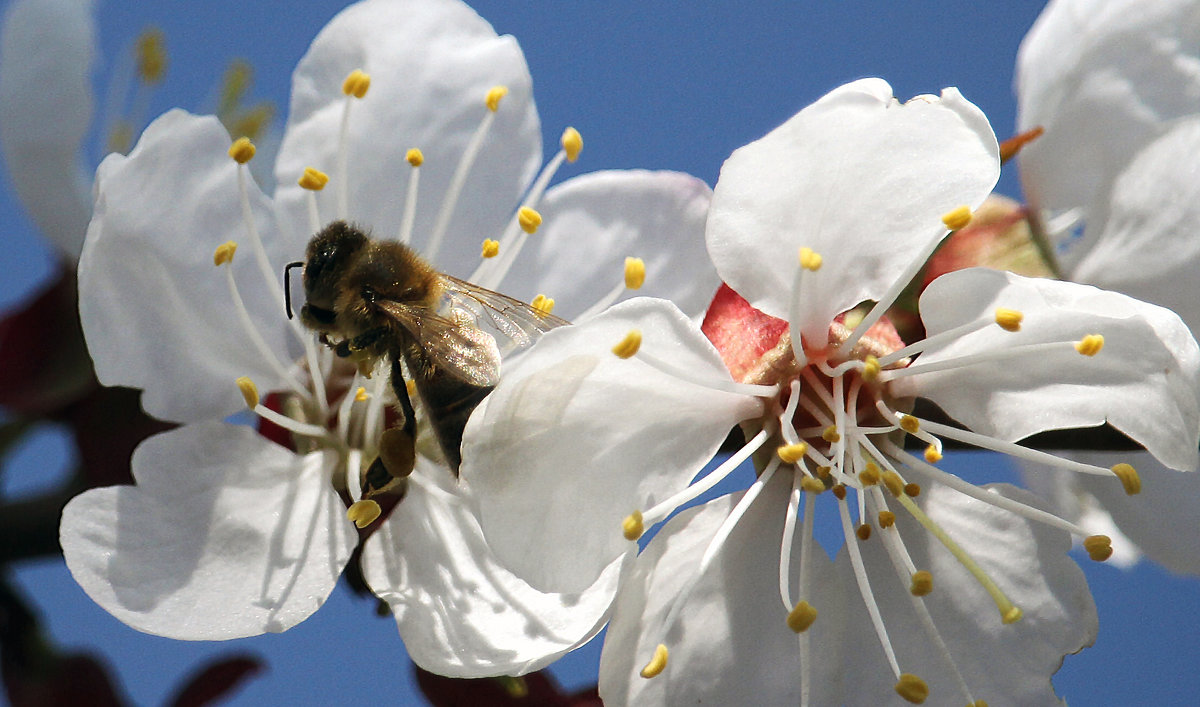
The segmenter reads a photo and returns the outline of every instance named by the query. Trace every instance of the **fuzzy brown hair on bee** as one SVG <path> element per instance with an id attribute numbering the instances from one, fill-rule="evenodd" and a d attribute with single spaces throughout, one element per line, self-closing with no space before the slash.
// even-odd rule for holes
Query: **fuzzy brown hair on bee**
<path id="1" fill-rule="evenodd" d="M 398 426 L 384 431 L 379 444 L 380 454 L 363 475 L 363 498 L 401 488 L 415 461 L 416 419 L 405 381 L 405 371 L 412 379 L 425 414 L 451 470 L 457 475 L 463 430 L 470 414 L 499 381 L 500 355 L 497 337 L 516 348 L 526 346 L 543 332 L 568 323 L 514 299 L 437 271 L 408 246 L 394 241 L 372 239 L 358 226 L 335 220 L 310 239 L 304 261 L 288 264 L 284 280 L 293 267 L 303 267 L 304 302 L 299 319 L 340 357 L 350 357 L 368 367 L 383 357 L 391 362 L 391 384 L 404 419 Z M 290 290 L 287 305 L 291 317 Z"/>

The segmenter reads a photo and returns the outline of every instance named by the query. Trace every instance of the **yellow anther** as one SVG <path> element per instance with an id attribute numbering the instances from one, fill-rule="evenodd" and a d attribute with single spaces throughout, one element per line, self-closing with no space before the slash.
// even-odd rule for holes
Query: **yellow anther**
<path id="1" fill-rule="evenodd" d="M 312 167 L 305 167 L 303 174 L 298 181 L 298 185 L 306 190 L 315 191 L 319 191 L 323 189 L 330 179 L 327 174 Z"/>
<path id="2" fill-rule="evenodd" d="M 832 486 L 831 490 L 836 498 L 840 501 L 845 500 L 847 494 L 845 484 L 839 483 Z"/>
<path id="3" fill-rule="evenodd" d="M 642 335 L 639 329 L 632 329 L 626 335 L 617 345 L 613 347 L 612 352 L 620 358 L 627 359 L 635 355 L 639 349 L 642 342 Z"/>
<path id="4" fill-rule="evenodd" d="M 877 358 L 872 355 L 867 355 L 864 360 L 864 367 L 861 374 L 863 380 L 869 382 L 875 381 L 878 377 L 881 371 L 881 367 Z"/>
<path id="5" fill-rule="evenodd" d="M 342 90 L 345 95 L 361 99 L 366 95 L 370 85 L 370 75 L 359 69 L 354 69 L 346 78 L 343 83 Z"/>
<path id="6" fill-rule="evenodd" d="M 1074 345 L 1077 352 L 1083 355 L 1091 357 L 1100 352 L 1104 345 L 1104 336 L 1097 334 L 1091 334 L 1084 337 Z"/>
<path id="7" fill-rule="evenodd" d="M 238 245 L 235 241 L 229 240 L 217 247 L 214 252 L 213 261 L 215 266 L 220 266 L 231 262 L 237 249 Z"/>
<path id="8" fill-rule="evenodd" d="M 493 239 L 487 238 L 482 242 L 481 257 L 485 259 L 492 258 L 499 254 L 500 245 L 498 241 Z"/>
<path id="9" fill-rule="evenodd" d="M 1002 614 L 1002 623 L 1006 624 L 1006 625 L 1015 623 L 1019 621 L 1023 618 L 1023 611 L 1018 607 L 1014 605 Z"/>
<path id="10" fill-rule="evenodd" d="M 805 600 L 801 600 L 788 614 L 786 620 L 787 626 L 794 632 L 798 634 L 803 632 L 810 628 L 817 618 L 817 610 Z"/>
<path id="11" fill-rule="evenodd" d="M 533 234 L 537 231 L 542 222 L 542 217 L 540 213 L 533 209 L 528 207 L 521 207 L 518 211 L 518 222 L 523 231 L 529 234 Z"/>
<path id="12" fill-rule="evenodd" d="M 381 515 L 381 508 L 377 502 L 369 499 L 365 499 L 356 502 L 349 507 L 347 511 L 347 518 L 353 522 L 357 528 L 364 528 L 369 525 Z"/>
<path id="13" fill-rule="evenodd" d="M 858 537 L 860 541 L 866 541 L 870 538 L 872 530 L 870 524 L 863 523 L 858 526 L 855 531 L 856 536 Z"/>
<path id="14" fill-rule="evenodd" d="M 929 689 L 927 684 L 922 679 L 915 675 L 908 673 L 902 673 L 894 688 L 897 694 L 907 701 L 914 704 L 922 704 L 927 698 L 929 694 Z"/>
<path id="15" fill-rule="evenodd" d="M 908 496 L 914 498 L 920 495 L 922 489 L 918 483 L 909 483 L 904 485 L 903 492 Z"/>
<path id="16" fill-rule="evenodd" d="M 972 213 L 970 207 L 963 205 L 943 215 L 942 220 L 946 227 L 951 230 L 959 230 L 967 226 L 972 221 Z"/>
<path id="17" fill-rule="evenodd" d="M 243 376 L 236 379 L 236 384 L 243 396 L 245 403 L 249 409 L 253 409 L 258 406 L 260 399 L 257 387 L 249 377 Z"/>
<path id="18" fill-rule="evenodd" d="M 624 275 L 625 287 L 630 290 L 636 290 L 641 288 L 645 281 L 646 271 L 644 261 L 640 258 L 629 257 L 625 258 Z"/>
<path id="19" fill-rule="evenodd" d="M 144 84 L 155 84 L 161 81 L 165 73 L 167 65 L 167 56 L 163 32 L 158 28 L 152 27 L 143 31 L 137 40 L 135 52 L 136 56 L 137 73 Z"/>
<path id="20" fill-rule="evenodd" d="M 815 271 L 819 270 L 822 264 L 823 260 L 822 256 L 806 246 L 799 249 L 799 263 L 802 268 L 811 271 Z"/>
<path id="21" fill-rule="evenodd" d="M 826 490 L 826 486 L 819 480 L 810 476 L 805 476 L 801 479 L 800 486 L 802 490 L 810 493 L 819 494 Z"/>
<path id="22" fill-rule="evenodd" d="M 863 487 L 867 487 L 875 485 L 879 483 L 881 479 L 879 467 L 872 462 L 867 464 L 863 470 L 859 472 L 858 476 L 859 480 Z"/>
<path id="23" fill-rule="evenodd" d="M 910 434 L 915 434 L 919 431 L 920 427 L 919 419 L 911 415 L 901 415 L 899 421 L 899 425 L 901 429 Z"/>
<path id="24" fill-rule="evenodd" d="M 499 681 L 508 696 L 516 700 L 522 700 L 528 697 L 530 692 L 528 684 L 524 677 L 504 676 L 494 678 Z"/>
<path id="25" fill-rule="evenodd" d="M 581 135 L 574 127 L 567 127 L 562 134 L 561 139 L 561 145 L 566 155 L 567 160 L 572 163 L 576 161 L 583 147 L 583 143 Z"/>
<path id="26" fill-rule="evenodd" d="M 987 702 L 984 700 L 975 700 L 975 701 L 967 705 L 967 707 L 989 707 Z"/>
<path id="27" fill-rule="evenodd" d="M 831 425 L 822 431 L 822 439 L 831 444 L 839 442 L 841 437 L 835 425 Z"/>
<path id="28" fill-rule="evenodd" d="M 624 518 L 622 522 L 622 529 L 623 535 L 627 540 L 634 541 L 638 540 L 644 532 L 644 527 L 643 516 L 640 511 L 636 510 Z"/>
<path id="29" fill-rule="evenodd" d="M 668 658 L 668 650 L 664 644 L 658 644 L 651 659 L 639 673 L 644 678 L 652 678 L 662 673 L 666 666 Z"/>
<path id="30" fill-rule="evenodd" d="M 555 300 L 539 293 L 531 302 L 531 306 L 543 314 L 551 314 L 555 305 Z"/>
<path id="31" fill-rule="evenodd" d="M 1011 332 L 1015 332 L 1019 331 L 1023 320 L 1023 313 L 1017 310 L 1005 308 L 997 308 L 994 314 L 996 323 L 1005 330 Z"/>
<path id="32" fill-rule="evenodd" d="M 784 463 L 791 464 L 795 464 L 804 457 L 808 450 L 808 445 L 803 442 L 793 444 L 783 445 L 777 448 L 777 454 Z"/>
<path id="33" fill-rule="evenodd" d="M 943 456 L 935 444 L 930 444 L 926 449 L 924 453 L 924 457 L 927 462 L 931 464 L 935 464 L 942 460 Z"/>
<path id="34" fill-rule="evenodd" d="M 368 400 L 369 396 L 365 387 L 359 386 L 355 393 L 354 400 L 357 402 L 364 402 Z"/>
<path id="35" fill-rule="evenodd" d="M 244 164 L 251 160 L 255 155 L 256 149 L 252 142 L 246 137 L 241 137 L 234 141 L 228 151 L 228 155 L 239 164 Z"/>
<path id="36" fill-rule="evenodd" d="M 897 472 L 893 470 L 888 470 L 882 473 L 882 481 L 892 495 L 898 497 L 904 492 L 904 482 Z"/>
<path id="37" fill-rule="evenodd" d="M 823 480 L 827 480 L 831 478 L 832 472 L 832 467 L 828 466 L 818 466 L 816 469 L 816 474 L 819 478 Z"/>
<path id="38" fill-rule="evenodd" d="M 911 576 L 910 593 L 914 596 L 922 597 L 930 594 L 933 590 L 933 576 L 929 571 L 919 570 Z"/>
<path id="39" fill-rule="evenodd" d="M 878 525 L 882 528 L 891 528 L 895 523 L 896 517 L 894 513 L 886 510 L 881 510 L 878 514 Z"/>
<path id="40" fill-rule="evenodd" d="M 501 100 L 508 92 L 508 86 L 498 85 L 490 88 L 485 97 L 485 103 L 488 109 L 493 112 L 497 111 Z"/>
<path id="41" fill-rule="evenodd" d="M 405 159 L 412 167 L 418 167 L 422 165 L 424 160 L 423 154 L 421 150 L 416 148 L 411 148 L 406 152 Z"/>
<path id="42" fill-rule="evenodd" d="M 1082 543 L 1085 550 L 1093 561 L 1101 562 L 1105 561 L 1111 557 L 1113 553 L 1110 537 L 1105 535 L 1092 535 L 1084 539 Z"/>
<path id="43" fill-rule="evenodd" d="M 1130 465 L 1126 463 L 1120 463 L 1111 467 L 1111 471 L 1119 478 L 1127 495 L 1135 495 L 1141 492 L 1141 481 L 1138 472 Z"/>

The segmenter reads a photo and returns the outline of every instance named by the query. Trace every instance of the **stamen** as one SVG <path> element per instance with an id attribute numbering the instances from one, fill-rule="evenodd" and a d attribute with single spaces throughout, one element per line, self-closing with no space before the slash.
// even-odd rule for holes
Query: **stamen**
<path id="1" fill-rule="evenodd" d="M 794 607 L 790 590 L 790 567 L 795 528 L 800 497 L 802 491 L 800 483 L 802 479 L 811 478 L 806 475 L 792 473 L 792 487 L 790 491 L 784 518 L 784 527 L 781 539 L 779 568 L 778 575 L 780 596 L 785 610 L 792 611 Z M 799 590 L 804 593 L 805 589 L 802 585 Z"/>
<path id="2" fill-rule="evenodd" d="M 1075 349 L 1082 355 L 1090 357 L 1095 355 L 1100 352 L 1104 344 L 1104 336 L 1097 334 L 1091 334 L 1083 337 L 1080 341 L 1075 344 Z"/>
<path id="3" fill-rule="evenodd" d="M 849 541 L 852 531 L 848 508 L 843 496 L 838 497 L 839 501 L 838 505 L 843 534 L 847 541 L 844 545 L 848 552 L 858 588 L 882 649 L 894 675 L 900 677 L 900 669 L 877 603 L 874 598 L 858 544 Z"/>
<path id="4" fill-rule="evenodd" d="M 256 386 L 248 376 L 243 376 L 236 379 L 236 384 L 241 392 L 248 408 L 252 410 L 259 405 L 260 397 Z"/>
<path id="5" fill-rule="evenodd" d="M 860 541 L 865 541 L 869 539 L 871 535 L 871 525 L 862 522 L 855 530 L 856 535 Z"/>
<path id="6" fill-rule="evenodd" d="M 895 523 L 895 514 L 888 510 L 881 510 L 878 514 L 877 521 L 878 525 L 883 529 L 891 528 Z"/>
<path id="7" fill-rule="evenodd" d="M 568 162 L 574 163 L 578 158 L 583 146 L 581 134 L 574 127 L 567 127 L 564 131 L 561 137 L 560 143 Z"/>
<path id="8" fill-rule="evenodd" d="M 921 352 L 938 348 L 947 342 L 956 341 L 966 335 L 985 328 L 993 323 L 993 320 L 980 319 L 956 327 L 913 343 L 879 358 L 880 365 L 885 368 L 905 358 Z"/>
<path id="9" fill-rule="evenodd" d="M 904 494 L 911 498 L 915 498 L 919 496 L 921 492 L 921 488 L 918 484 L 910 482 L 904 485 Z"/>
<path id="10" fill-rule="evenodd" d="M 414 226 L 417 202 L 420 171 L 418 168 L 424 163 L 423 153 L 418 148 L 410 148 L 406 153 L 406 160 L 412 168 L 407 188 L 401 224 L 397 236 L 397 240 L 406 245 L 410 243 Z"/>
<path id="11" fill-rule="evenodd" d="M 855 327 L 850 335 L 837 349 L 838 358 L 849 358 L 849 354 L 861 338 L 884 314 L 892 305 L 900 294 L 926 264 L 932 254 L 949 232 L 943 230 L 939 238 L 931 239 L 924 249 L 913 254 L 906 270 L 899 274 L 887 291 L 881 296 L 871 309 Z"/>
<path id="12" fill-rule="evenodd" d="M 490 112 L 494 113 L 499 109 L 499 104 L 503 97 L 507 95 L 509 89 L 503 85 L 497 85 L 490 88 L 485 97 L 485 104 Z"/>
<path id="13" fill-rule="evenodd" d="M 915 675 L 909 673 L 905 673 L 900 675 L 895 687 L 897 694 L 907 701 L 914 704 L 922 704 L 927 698 L 929 694 L 929 689 L 927 684 L 922 679 Z"/>
<path id="14" fill-rule="evenodd" d="M 801 290 L 806 272 L 816 272 L 821 266 L 823 260 L 820 254 L 807 247 L 800 247 L 798 254 L 799 267 L 795 271 L 792 285 L 788 316 L 789 321 L 798 321 L 805 301 Z M 807 357 L 804 351 L 802 338 L 797 331 L 795 336 L 790 337 L 791 346 L 796 364 L 803 367 L 807 362 Z"/>
<path id="15" fill-rule="evenodd" d="M 625 258 L 624 277 L 625 287 L 630 290 L 637 290 L 641 288 L 645 281 L 646 271 L 644 261 L 640 258 L 629 257 Z"/>
<path id="16" fill-rule="evenodd" d="M 822 482 L 815 478 L 810 476 L 802 476 L 800 483 L 801 489 L 804 491 L 814 495 L 819 494 L 827 490 L 825 485 Z"/>
<path id="17" fill-rule="evenodd" d="M 801 268 L 814 272 L 819 270 L 823 262 L 822 256 L 806 246 L 799 249 L 799 263 Z"/>
<path id="18" fill-rule="evenodd" d="M 1112 557 L 1113 549 L 1111 545 L 1111 538 L 1105 535 L 1093 535 L 1085 538 L 1081 543 L 1092 561 L 1102 562 Z"/>
<path id="19" fill-rule="evenodd" d="M 1076 472 L 1105 476 L 1111 474 L 1112 470 L 1071 460 L 1048 453 L 966 430 L 956 428 L 922 419 L 920 423 L 925 430 L 942 437 L 954 440 L 977 447 L 994 451 L 1035 462 L 1041 463 Z"/>
<path id="20" fill-rule="evenodd" d="M 666 517 L 676 509 L 702 495 L 734 471 L 772 436 L 767 430 L 761 430 L 758 434 L 732 455 L 716 469 L 643 513 L 646 524 L 653 524 Z"/>
<path id="21" fill-rule="evenodd" d="M 313 191 L 319 191 L 323 189 L 330 179 L 327 174 L 310 166 L 305 168 L 302 175 L 298 181 L 298 185 L 302 188 Z"/>
<path id="22" fill-rule="evenodd" d="M 1120 480 L 1127 495 L 1135 495 L 1141 492 L 1141 482 L 1140 477 L 1134 467 L 1126 463 L 1120 463 L 1110 468 L 1111 470 Z"/>
<path id="23" fill-rule="evenodd" d="M 962 205 L 942 216 L 942 221 L 950 231 L 960 230 L 968 225 L 972 219 L 972 213 L 969 206 Z"/>
<path id="24" fill-rule="evenodd" d="M 342 92 L 346 95 L 361 99 L 366 95 L 370 85 L 370 75 L 359 69 L 354 69 L 345 79 L 342 86 Z"/>
<path id="25" fill-rule="evenodd" d="M 500 243 L 493 239 L 488 238 L 483 241 L 481 252 L 481 257 L 486 259 L 495 257 L 499 253 Z"/>
<path id="26" fill-rule="evenodd" d="M 861 374 L 863 380 L 867 382 L 872 382 L 878 379 L 881 371 L 881 365 L 878 359 L 872 355 L 867 355 L 864 360 L 864 364 Z"/>
<path id="27" fill-rule="evenodd" d="M 635 510 L 622 521 L 622 531 L 625 538 L 630 541 L 637 541 L 644 533 L 645 527 L 643 521 L 643 514 L 639 511 Z"/>
<path id="28" fill-rule="evenodd" d="M 1008 162 L 1012 157 L 1016 156 L 1023 147 L 1029 143 L 1035 140 L 1044 134 L 1044 127 L 1038 126 L 1023 133 L 1021 133 L 1001 142 L 1000 147 L 1000 154 L 1001 164 Z"/>
<path id="29" fill-rule="evenodd" d="M 444 195 L 438 216 L 423 254 L 428 261 L 436 262 L 444 238 L 469 172 L 479 154 L 485 137 L 494 121 L 500 100 L 507 92 L 507 87 L 497 86 L 489 90 L 485 98 L 486 110 L 483 117 L 466 146 Z M 472 281 L 479 281 L 473 276 Z M 490 289 L 496 289 L 485 284 Z"/>
<path id="30" fill-rule="evenodd" d="M 666 666 L 668 658 L 668 648 L 663 644 L 658 644 L 651 659 L 640 672 L 641 677 L 649 679 L 655 677 L 662 673 Z"/>
<path id="31" fill-rule="evenodd" d="M 1010 600 L 988 575 L 965 550 L 960 547 L 938 524 L 931 519 L 907 496 L 901 495 L 897 499 L 915 519 L 940 541 L 985 590 L 993 600 L 1000 612 L 1002 623 L 1010 624 L 1020 620 L 1023 614 L 1020 608 L 1013 604 Z"/>
<path id="32" fill-rule="evenodd" d="M 943 455 L 936 445 L 930 444 L 924 451 L 924 459 L 931 464 L 935 464 L 943 459 Z"/>
<path id="33" fill-rule="evenodd" d="M 1017 310 L 1005 308 L 999 308 L 995 310 L 995 321 L 999 326 L 1007 331 L 1014 332 L 1019 331 L 1023 318 L 1023 313 Z"/>
<path id="34" fill-rule="evenodd" d="M 795 464 L 801 460 L 808 450 L 808 445 L 802 442 L 780 446 L 777 450 L 777 454 L 784 463 L 791 464 Z"/>
<path id="35" fill-rule="evenodd" d="M 215 248 L 213 261 L 215 266 L 220 266 L 224 264 L 232 262 L 237 249 L 237 242 L 230 240 Z"/>
<path id="36" fill-rule="evenodd" d="M 137 40 L 135 52 L 136 56 L 137 72 L 142 82 L 150 85 L 159 83 L 165 75 L 167 64 L 167 56 L 163 31 L 156 27 L 150 27 L 143 31 Z"/>
<path id="37" fill-rule="evenodd" d="M 551 314 L 555 305 L 555 300 L 539 293 L 532 301 L 531 306 L 536 310 L 544 314 Z"/>
<path id="38" fill-rule="evenodd" d="M 361 529 L 366 527 L 376 520 L 381 514 L 381 507 L 376 501 L 368 499 L 357 501 L 350 506 L 347 511 L 347 518 L 353 522 L 357 528 Z"/>
<path id="39" fill-rule="evenodd" d="M 253 158 L 256 152 L 256 149 L 252 142 L 247 137 L 241 137 L 234 141 L 228 151 L 228 155 L 239 164 L 245 164 Z"/>
<path id="40" fill-rule="evenodd" d="M 623 359 L 628 359 L 637 354 L 642 342 L 642 335 L 640 330 L 636 329 L 632 329 L 626 335 L 612 350 L 615 355 Z"/>
<path id="41" fill-rule="evenodd" d="M 689 370 L 683 369 L 675 365 L 639 348 L 634 350 L 631 355 L 637 354 L 639 360 L 650 365 L 669 376 L 709 389 L 732 393 L 749 397 L 761 397 L 768 398 L 777 395 L 779 391 L 779 384 L 765 385 L 741 383 L 729 380 L 715 380 L 707 379 Z M 638 334 L 638 344 L 640 347 L 640 331 L 636 330 Z M 615 347 L 613 352 L 620 356 Z M 623 343 L 630 338 L 627 336 Z"/>
<path id="42" fill-rule="evenodd" d="M 787 626 L 794 632 L 798 634 L 807 631 L 815 621 L 818 613 L 816 609 L 805 600 L 801 600 L 788 614 L 786 620 Z"/>
<path id="43" fill-rule="evenodd" d="M 834 425 L 829 425 L 822 433 L 822 439 L 830 444 L 840 442 L 841 437 L 836 426 Z"/>
<path id="44" fill-rule="evenodd" d="M 933 589 L 933 575 L 924 569 L 913 574 L 911 579 L 910 592 L 913 596 L 921 597 L 929 595 Z"/>
<path id="45" fill-rule="evenodd" d="M 522 206 L 518 211 L 517 217 L 519 225 L 524 232 L 528 234 L 535 234 L 542 222 L 542 217 L 539 212 L 531 208 Z"/>

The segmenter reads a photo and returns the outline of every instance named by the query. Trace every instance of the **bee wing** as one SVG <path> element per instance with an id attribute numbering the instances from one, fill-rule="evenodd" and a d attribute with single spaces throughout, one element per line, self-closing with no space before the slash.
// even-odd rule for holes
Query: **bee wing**
<path id="1" fill-rule="evenodd" d="M 453 310 L 469 312 L 474 318 L 476 325 L 500 335 L 498 339 L 507 340 L 499 343 L 504 352 L 528 346 L 534 342 L 540 334 L 555 328 L 570 324 L 566 320 L 541 311 L 524 302 L 449 275 L 442 275 L 443 292 Z"/>
<path id="2" fill-rule="evenodd" d="M 476 326 L 467 314 L 455 312 L 448 317 L 424 307 L 415 307 L 398 301 L 380 300 L 375 303 L 382 311 L 406 329 L 431 363 L 441 370 L 473 385 L 483 387 L 496 385 L 499 381 L 500 353 L 493 337 Z"/>

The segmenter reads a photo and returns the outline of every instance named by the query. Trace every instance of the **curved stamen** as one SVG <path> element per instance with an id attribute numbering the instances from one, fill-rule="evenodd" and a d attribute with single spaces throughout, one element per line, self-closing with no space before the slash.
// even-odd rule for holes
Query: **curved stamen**
<path id="1" fill-rule="evenodd" d="M 420 167 L 423 163 L 424 158 L 422 152 L 415 147 L 407 151 L 406 160 L 411 166 L 409 182 L 407 187 L 402 218 L 397 237 L 398 242 L 406 245 L 410 244 L 415 221 L 419 183 Z"/>
<path id="2" fill-rule="evenodd" d="M 642 513 L 645 525 L 651 525 L 665 518 L 676 509 L 693 500 L 710 489 L 734 471 L 769 439 L 770 433 L 766 430 L 762 430 L 716 469 L 694 483 Z"/>

